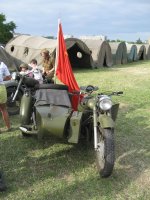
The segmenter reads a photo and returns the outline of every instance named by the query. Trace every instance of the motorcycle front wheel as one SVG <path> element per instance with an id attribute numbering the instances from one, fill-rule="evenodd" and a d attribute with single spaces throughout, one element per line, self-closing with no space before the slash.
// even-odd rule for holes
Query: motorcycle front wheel
<path id="1" fill-rule="evenodd" d="M 96 150 L 96 161 L 97 167 L 101 177 L 105 178 L 110 176 L 112 173 L 114 165 L 115 159 L 115 153 L 114 136 L 114 129 L 102 129 L 102 131 L 101 132 L 98 128 L 97 134 L 97 138 L 98 146 Z"/>
<path id="2" fill-rule="evenodd" d="M 15 93 L 16 89 L 17 88 L 11 87 L 9 88 L 7 88 L 7 108 L 9 115 L 14 115 L 19 114 L 20 109 L 20 105 L 22 96 L 23 95 L 21 91 L 18 92 L 16 99 L 13 103 L 12 100 L 12 99 Z"/>

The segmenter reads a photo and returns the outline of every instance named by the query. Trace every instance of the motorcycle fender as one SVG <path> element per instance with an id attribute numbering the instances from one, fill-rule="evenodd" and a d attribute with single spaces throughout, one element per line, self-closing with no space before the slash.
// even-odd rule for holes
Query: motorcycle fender
<path id="1" fill-rule="evenodd" d="M 80 127 L 82 115 L 83 114 L 82 112 L 74 111 L 70 119 L 70 129 L 69 133 L 70 131 L 68 142 L 71 143 L 78 143 L 80 132 Z"/>
<path id="2" fill-rule="evenodd" d="M 98 118 L 98 122 L 99 122 L 102 128 L 114 128 L 115 123 L 114 123 L 113 119 L 109 116 L 105 114 L 101 114 Z"/>
<path id="3" fill-rule="evenodd" d="M 113 105 L 111 109 L 111 115 L 113 120 L 115 121 L 117 117 L 119 106 L 119 104 L 117 103 Z"/>
<path id="4" fill-rule="evenodd" d="M 14 80 L 7 80 L 9 81 L 4 81 L 4 83 L 6 87 L 6 89 L 9 88 L 13 87 L 17 88 L 18 87 L 18 83 Z M 22 93 L 24 92 L 24 89 L 21 87 L 18 89 L 23 92 Z"/>
<path id="5" fill-rule="evenodd" d="M 32 99 L 31 95 L 27 96 L 24 94 L 21 100 L 20 113 L 20 119 L 21 125 L 28 125 L 30 123 L 30 119 L 32 111 Z"/>

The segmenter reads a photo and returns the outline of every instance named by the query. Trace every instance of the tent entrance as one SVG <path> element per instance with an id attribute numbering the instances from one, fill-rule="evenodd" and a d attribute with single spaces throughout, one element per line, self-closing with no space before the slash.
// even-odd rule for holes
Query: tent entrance
<path id="1" fill-rule="evenodd" d="M 90 55 L 86 53 L 79 47 L 77 43 L 75 43 L 72 47 L 67 50 L 71 64 L 72 68 L 87 68 L 91 67 L 90 59 Z"/>

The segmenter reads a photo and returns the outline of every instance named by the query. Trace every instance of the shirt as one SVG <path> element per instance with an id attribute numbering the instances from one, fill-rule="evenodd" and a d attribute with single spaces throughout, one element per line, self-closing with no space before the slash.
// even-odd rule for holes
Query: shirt
<path id="1" fill-rule="evenodd" d="M 37 66 L 36 68 L 32 69 L 31 71 L 33 75 L 34 79 L 38 80 L 41 85 L 43 83 L 43 79 L 40 69 L 39 70 Z"/>
<path id="2" fill-rule="evenodd" d="M 6 65 L 2 62 L 0 62 L 0 84 L 4 84 L 3 79 L 5 76 L 10 76 L 10 73 Z"/>
<path id="3" fill-rule="evenodd" d="M 46 76 L 50 77 L 48 78 L 53 78 L 54 76 L 54 69 L 55 61 L 53 57 L 48 57 L 50 58 L 45 58 L 42 62 L 42 66 L 44 70 L 44 73 L 46 73 Z"/>

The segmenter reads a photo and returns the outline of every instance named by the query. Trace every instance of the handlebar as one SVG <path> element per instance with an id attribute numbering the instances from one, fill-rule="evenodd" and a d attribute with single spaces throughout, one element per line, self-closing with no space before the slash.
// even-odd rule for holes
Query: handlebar
<path id="1" fill-rule="evenodd" d="M 99 88 L 96 86 L 89 85 L 87 86 L 82 86 L 80 87 L 80 91 L 83 91 L 87 93 L 92 93 L 93 91 L 97 91 Z M 110 96 L 114 95 L 118 96 L 124 93 L 122 92 L 124 91 L 115 91 L 113 92 L 106 92 L 98 94 L 99 95 L 106 95 Z"/>
<path id="2" fill-rule="evenodd" d="M 118 96 L 124 93 L 122 92 L 124 91 L 115 91 L 113 92 L 108 92 L 98 94 L 100 95 L 106 95 L 111 96 L 115 95 Z"/>

